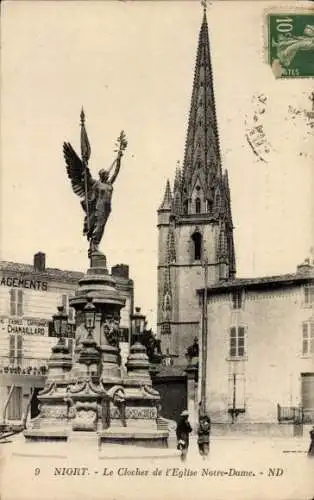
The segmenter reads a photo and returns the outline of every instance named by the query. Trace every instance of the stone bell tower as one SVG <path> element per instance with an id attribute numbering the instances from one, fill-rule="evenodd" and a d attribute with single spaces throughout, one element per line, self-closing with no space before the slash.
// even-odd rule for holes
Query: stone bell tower
<path id="1" fill-rule="evenodd" d="M 204 12 L 198 43 L 183 166 L 176 169 L 173 188 L 167 179 L 163 201 L 158 210 L 158 230 L 159 234 L 158 249 L 158 335 L 161 340 L 162 353 L 174 356 L 174 364 L 181 365 L 186 364 L 185 351 L 199 333 L 200 310 L 195 290 L 204 286 L 204 258 L 208 259 L 208 284 L 230 279 L 235 276 L 235 258 L 230 195 L 227 171 L 222 170 L 214 93 L 213 78 L 206 11 Z"/>

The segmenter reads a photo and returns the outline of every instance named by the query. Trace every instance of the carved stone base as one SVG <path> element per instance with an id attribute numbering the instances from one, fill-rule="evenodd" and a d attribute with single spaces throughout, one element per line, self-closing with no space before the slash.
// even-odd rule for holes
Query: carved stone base
<path id="1" fill-rule="evenodd" d="M 101 381 L 104 385 L 109 386 L 113 384 L 117 384 L 121 383 L 121 369 L 119 364 L 120 358 L 120 349 L 117 347 L 109 345 L 104 345 L 100 347 L 101 353 L 102 364 L 101 373 Z"/>
<path id="2" fill-rule="evenodd" d="M 98 405 L 94 402 L 90 402 L 76 401 L 75 408 L 75 415 L 74 419 L 72 423 L 72 431 L 96 431 L 98 415 Z"/>
<path id="3" fill-rule="evenodd" d="M 105 451 L 107 444 L 115 444 L 133 446 L 137 446 L 153 448 L 168 448 L 168 432 L 156 430 L 144 430 L 127 428 L 118 430 L 114 428 L 111 428 L 99 433 L 100 449 Z"/>

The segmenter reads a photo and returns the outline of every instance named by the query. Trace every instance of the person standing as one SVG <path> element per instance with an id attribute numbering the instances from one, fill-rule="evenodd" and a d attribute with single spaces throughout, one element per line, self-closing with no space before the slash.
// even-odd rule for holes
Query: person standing
<path id="1" fill-rule="evenodd" d="M 188 419 L 189 418 L 189 414 L 187 410 L 183 410 L 181 414 L 179 419 L 177 423 L 176 433 L 177 439 L 177 449 L 181 451 L 181 460 L 185 462 L 189 445 L 189 435 L 192 431 L 192 428 Z"/>
<path id="2" fill-rule="evenodd" d="M 308 456 L 313 457 L 314 457 L 314 426 L 313 426 L 309 433 L 310 435 L 310 446 L 308 452 Z"/>
<path id="3" fill-rule="evenodd" d="M 199 452 L 201 456 L 205 459 L 209 452 L 210 433 L 211 425 L 211 421 L 209 416 L 205 414 L 200 414 L 199 416 L 198 435 L 198 442 Z"/>

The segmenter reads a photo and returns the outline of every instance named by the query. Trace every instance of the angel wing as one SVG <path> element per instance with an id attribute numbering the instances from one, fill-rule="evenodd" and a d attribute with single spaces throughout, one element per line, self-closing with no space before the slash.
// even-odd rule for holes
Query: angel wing
<path id="1" fill-rule="evenodd" d="M 63 152 L 66 163 L 66 168 L 69 179 L 70 178 L 73 191 L 76 194 L 81 198 L 85 196 L 85 168 L 86 168 L 87 186 L 87 192 L 91 189 L 94 182 L 88 167 L 87 166 L 85 167 L 82 161 L 76 153 L 70 143 L 64 142 L 63 147 Z"/>

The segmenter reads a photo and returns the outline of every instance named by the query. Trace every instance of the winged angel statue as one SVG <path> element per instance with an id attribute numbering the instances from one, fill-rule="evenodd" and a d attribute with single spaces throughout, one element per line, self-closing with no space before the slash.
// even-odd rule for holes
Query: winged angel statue
<path id="1" fill-rule="evenodd" d="M 73 192 L 81 198 L 81 205 L 85 213 L 83 232 L 90 244 L 89 251 L 89 256 L 96 253 L 100 253 L 98 247 L 103 235 L 106 223 L 111 212 L 111 201 L 113 190 L 113 185 L 119 173 L 121 164 L 121 160 L 123 153 L 127 146 L 127 141 L 123 130 L 118 138 L 118 142 L 117 156 L 108 170 L 104 169 L 99 170 L 99 180 L 93 179 L 88 166 L 91 150 L 85 127 L 85 117 L 83 109 L 81 115 L 81 160 L 69 142 L 64 142 L 63 147 L 63 151 L 66 164 L 67 174 L 71 181 Z M 114 167 L 113 174 L 110 173 Z"/>

